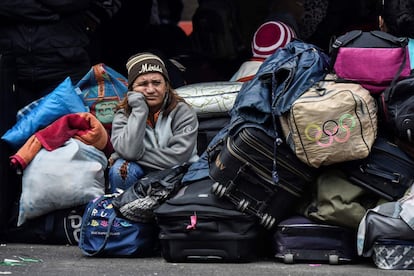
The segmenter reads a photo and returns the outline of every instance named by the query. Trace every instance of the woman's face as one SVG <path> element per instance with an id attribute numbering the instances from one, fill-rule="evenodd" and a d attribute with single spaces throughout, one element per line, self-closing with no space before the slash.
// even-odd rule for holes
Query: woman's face
<path id="1" fill-rule="evenodd" d="M 165 96 L 167 92 L 167 85 L 165 79 L 161 73 L 153 72 L 155 73 L 148 73 L 138 76 L 133 83 L 132 87 L 133 91 L 141 93 L 144 95 L 151 112 L 156 112 L 162 107 Z"/>

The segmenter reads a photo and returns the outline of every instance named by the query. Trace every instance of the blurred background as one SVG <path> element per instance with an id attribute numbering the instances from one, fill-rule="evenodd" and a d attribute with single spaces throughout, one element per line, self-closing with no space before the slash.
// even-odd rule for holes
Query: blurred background
<path id="1" fill-rule="evenodd" d="M 251 41 L 255 31 L 264 21 L 277 17 L 294 25 L 299 39 L 312 43 L 324 50 L 329 51 L 330 42 L 332 38 L 352 29 L 378 29 L 378 0 L 300 0 L 296 1 L 286 0 L 142 0 L 122 0 L 122 7 L 116 15 L 101 24 L 94 34 L 90 50 L 94 63 L 103 62 L 121 73 L 126 74 L 125 63 L 128 57 L 140 51 L 153 51 L 168 60 L 169 66 L 176 81 L 175 86 L 206 81 L 228 80 L 244 60 L 251 57 Z"/>

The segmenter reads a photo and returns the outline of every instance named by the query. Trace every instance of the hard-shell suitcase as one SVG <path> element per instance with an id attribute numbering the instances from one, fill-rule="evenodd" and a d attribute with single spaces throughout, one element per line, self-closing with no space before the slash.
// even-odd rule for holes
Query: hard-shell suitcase
<path id="1" fill-rule="evenodd" d="M 288 146 L 284 144 L 277 146 L 275 159 L 274 139 L 267 135 L 263 130 L 253 127 L 245 127 L 235 134 L 227 137 L 225 143 L 214 161 L 210 161 L 210 176 L 217 182 L 213 187 L 213 191 L 217 196 L 227 198 L 241 211 L 254 215 L 259 218 L 260 224 L 269 229 L 288 216 L 311 182 L 315 179 L 316 170 L 299 160 Z M 273 180 L 272 173 L 274 168 L 276 168 L 280 181 L 276 184 Z"/>
<path id="2" fill-rule="evenodd" d="M 414 270 L 414 241 L 399 240 L 393 239 L 379 239 L 374 243 L 373 250 L 373 254 L 372 258 L 376 266 L 381 269 L 394 270 Z"/>
<path id="3" fill-rule="evenodd" d="M 377 138 L 368 157 L 364 159 L 344 162 L 341 166 L 351 182 L 361 187 L 365 188 L 390 201 L 395 201 L 402 197 L 407 190 L 414 182 L 414 160 L 396 145 L 392 143 L 382 136 Z"/>
<path id="4" fill-rule="evenodd" d="M 211 187 L 214 182 L 208 177 L 185 186 L 172 198 L 159 206 L 154 212 L 157 223 L 160 229 L 159 239 L 163 258 L 170 262 L 247 262 L 255 260 L 259 252 L 258 248 L 260 227 L 254 218 L 236 210 L 229 202 L 218 198 L 211 192 Z"/>
<path id="5" fill-rule="evenodd" d="M 332 264 L 340 264 L 352 262 L 357 258 L 356 247 L 356 233 L 350 229 L 334 225 L 324 224 L 312 221 L 305 217 L 299 216 L 293 216 L 279 223 L 273 236 L 274 254 L 275 258 L 285 263 L 306 262 L 320 262 Z"/>

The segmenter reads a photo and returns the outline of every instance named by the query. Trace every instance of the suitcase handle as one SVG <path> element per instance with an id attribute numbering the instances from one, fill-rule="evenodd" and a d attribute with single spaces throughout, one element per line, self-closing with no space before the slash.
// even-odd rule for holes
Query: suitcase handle
<path id="1" fill-rule="evenodd" d="M 225 143 L 225 138 L 220 138 L 216 143 L 212 145 L 208 145 L 206 151 L 208 162 L 209 169 L 211 163 L 214 163 L 221 151 Z"/>
<path id="2" fill-rule="evenodd" d="M 397 183 L 397 185 L 400 181 L 400 174 L 396 173 L 386 172 L 375 166 L 371 164 L 367 164 L 365 165 L 361 165 L 360 168 L 361 172 L 368 174 L 369 174 L 383 178 L 389 180 L 393 183 Z"/>

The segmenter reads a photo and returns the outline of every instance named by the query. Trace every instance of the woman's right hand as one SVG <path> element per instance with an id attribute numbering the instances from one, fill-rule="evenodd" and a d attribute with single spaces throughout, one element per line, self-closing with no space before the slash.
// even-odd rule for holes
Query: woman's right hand
<path id="1" fill-rule="evenodd" d="M 132 108 L 140 106 L 143 103 L 145 103 L 145 96 L 140 92 L 132 91 L 128 91 L 127 94 L 128 99 L 128 103 Z"/>

